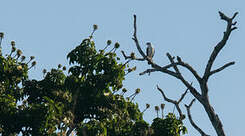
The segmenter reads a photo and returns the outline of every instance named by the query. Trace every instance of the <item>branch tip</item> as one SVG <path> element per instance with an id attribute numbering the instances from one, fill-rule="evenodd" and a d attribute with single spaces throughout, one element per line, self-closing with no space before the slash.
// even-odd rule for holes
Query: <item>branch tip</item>
<path id="1" fill-rule="evenodd" d="M 237 23 L 237 22 L 236 20 L 233 24 L 232 22 L 232 25 L 236 25 Z"/>
<path id="2" fill-rule="evenodd" d="M 210 76 L 216 73 L 221 71 L 230 66 L 235 64 L 235 62 L 233 61 L 228 63 L 227 63 L 221 67 L 210 72 L 209 75 Z"/>
<path id="3" fill-rule="evenodd" d="M 223 14 L 225 13 L 223 13 L 220 11 L 218 12 L 221 18 L 221 19 L 225 19 L 226 16 Z"/>
<path id="4" fill-rule="evenodd" d="M 232 18 L 233 19 L 237 16 L 239 12 L 235 12 Z"/>
<path id="5" fill-rule="evenodd" d="M 238 27 L 235 27 L 231 28 L 231 31 L 238 29 L 236 28 Z"/>

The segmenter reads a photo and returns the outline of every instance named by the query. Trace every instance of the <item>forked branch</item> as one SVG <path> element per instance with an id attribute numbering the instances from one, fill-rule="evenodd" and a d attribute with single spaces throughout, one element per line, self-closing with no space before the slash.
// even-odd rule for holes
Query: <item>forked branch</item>
<path id="1" fill-rule="evenodd" d="M 178 65 L 173 65 L 174 70 L 175 68 L 176 73 L 178 73 L 178 74 L 180 78 L 179 78 L 182 82 L 190 91 L 194 97 L 200 101 L 202 101 L 202 97 L 200 93 L 193 87 L 192 88 L 192 83 L 191 85 L 188 81 L 187 82 L 181 74 L 177 66 Z M 168 58 L 171 63 L 172 64 L 176 63 L 174 62 L 174 58 L 168 53 L 166 54 Z"/>
<path id="2" fill-rule="evenodd" d="M 223 37 L 220 42 L 216 45 L 210 56 L 207 64 L 205 70 L 203 77 L 203 79 L 206 83 L 207 82 L 208 78 L 213 74 L 217 72 L 210 73 L 211 71 L 212 66 L 217 56 L 221 50 L 225 45 L 227 41 L 228 40 L 230 35 L 233 30 L 237 29 L 238 28 L 234 26 L 238 23 L 237 22 L 233 22 L 233 19 L 237 16 L 238 12 L 235 13 L 232 18 L 227 17 L 225 14 L 219 11 L 219 14 L 222 20 L 226 21 L 227 23 L 226 31 L 224 33 Z M 227 67 L 231 65 L 232 64 L 225 66 Z M 218 71 L 220 71 L 224 69 L 224 68 L 220 70 Z"/>
<path id="3" fill-rule="evenodd" d="M 187 93 L 188 91 L 188 89 L 186 89 L 186 91 L 182 94 L 180 99 L 178 101 L 174 100 L 171 99 L 167 97 L 162 89 L 157 85 L 157 89 L 159 90 L 163 97 L 165 101 L 169 102 L 170 103 L 174 104 L 178 112 L 180 117 L 179 116 L 180 120 L 186 119 L 185 118 L 185 116 L 181 110 L 179 104 L 183 99 Z"/>

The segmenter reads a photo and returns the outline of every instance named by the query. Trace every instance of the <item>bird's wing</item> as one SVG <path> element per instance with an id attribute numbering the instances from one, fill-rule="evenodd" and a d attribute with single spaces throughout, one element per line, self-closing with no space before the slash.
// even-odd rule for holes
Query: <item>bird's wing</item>
<path id="1" fill-rule="evenodd" d="M 149 51 L 150 51 L 148 46 L 146 49 L 146 55 L 149 56 Z"/>

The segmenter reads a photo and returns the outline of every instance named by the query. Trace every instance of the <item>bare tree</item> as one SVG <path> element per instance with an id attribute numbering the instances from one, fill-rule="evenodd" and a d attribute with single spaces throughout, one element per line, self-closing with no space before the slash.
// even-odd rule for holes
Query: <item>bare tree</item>
<path id="1" fill-rule="evenodd" d="M 205 71 L 202 77 L 198 74 L 194 68 L 187 63 L 183 61 L 178 55 L 177 60 L 168 53 L 166 54 L 170 62 L 171 63 L 164 66 L 161 66 L 153 62 L 153 60 L 146 56 L 147 55 L 143 52 L 138 40 L 137 36 L 136 15 L 134 15 L 134 28 L 133 39 L 137 48 L 138 52 L 140 53 L 142 57 L 138 58 L 134 56 L 134 53 L 132 53 L 128 57 L 123 50 L 122 52 L 125 59 L 141 61 L 147 61 L 152 68 L 146 70 L 140 73 L 141 76 L 147 73 L 156 72 L 162 72 L 174 77 L 181 81 L 187 88 L 194 97 L 201 103 L 205 110 L 218 136 L 225 136 L 225 132 L 224 132 L 222 123 L 210 103 L 208 93 L 208 81 L 209 77 L 223 70 L 229 66 L 235 64 L 235 62 L 229 62 L 217 69 L 212 70 L 213 64 L 217 56 L 221 50 L 225 45 L 230 35 L 233 30 L 238 29 L 235 26 L 237 22 L 232 22 L 238 13 L 237 11 L 231 18 L 227 16 L 223 12 L 219 12 L 221 19 L 228 23 L 222 39 L 214 48 L 210 56 L 206 66 Z M 186 80 L 179 69 L 179 67 L 183 67 L 190 71 L 194 76 L 198 83 L 200 87 L 200 92 L 195 88 L 194 88 L 190 82 Z M 207 134 L 196 125 L 193 121 L 191 117 L 190 108 L 194 101 L 193 99 L 189 105 L 185 105 L 187 110 L 188 117 L 193 127 L 203 136 L 207 136 Z M 167 99 L 162 90 L 158 86 L 158 90 L 163 94 L 164 99 L 174 104 L 178 108 L 179 102 L 183 99 L 182 97 L 179 101 L 175 101 Z M 182 115 L 182 112 L 178 110 L 180 115 Z M 168 70 L 172 68 L 175 70 Z"/>

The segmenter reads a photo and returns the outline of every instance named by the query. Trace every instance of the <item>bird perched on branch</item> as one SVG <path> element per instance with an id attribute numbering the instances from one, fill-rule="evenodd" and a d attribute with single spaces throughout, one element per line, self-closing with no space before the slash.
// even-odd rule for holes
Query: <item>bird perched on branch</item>
<path id="1" fill-rule="evenodd" d="M 146 45 L 147 45 L 146 52 L 147 57 L 152 61 L 153 55 L 154 57 L 155 50 L 153 45 L 149 42 L 147 42 Z M 149 65 L 149 62 L 148 63 Z"/>

